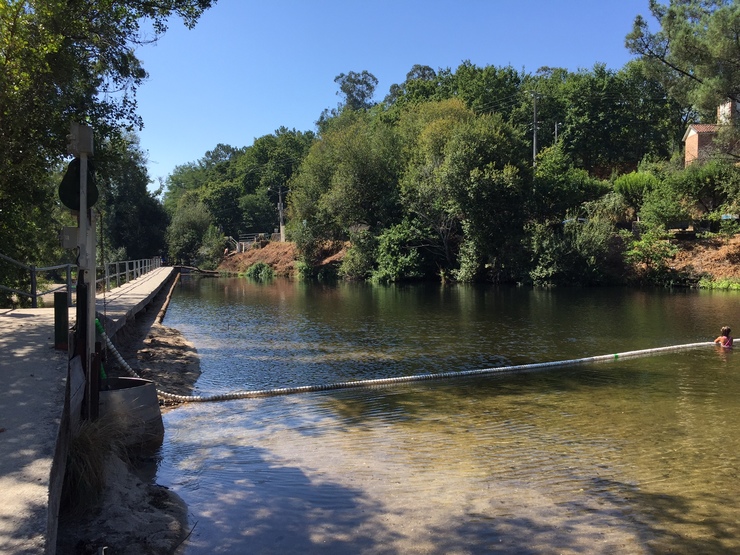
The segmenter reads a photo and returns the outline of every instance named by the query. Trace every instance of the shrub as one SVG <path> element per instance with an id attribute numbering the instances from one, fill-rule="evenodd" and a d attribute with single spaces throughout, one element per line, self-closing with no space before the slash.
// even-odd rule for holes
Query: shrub
<path id="1" fill-rule="evenodd" d="M 614 235 L 611 224 L 606 221 L 592 220 L 582 221 L 572 218 L 563 223 L 533 224 L 528 228 L 529 248 L 534 265 L 528 274 L 534 285 L 546 286 L 561 285 L 592 285 L 608 281 L 612 278 L 611 249 L 612 239 Z"/>
<path id="2" fill-rule="evenodd" d="M 670 243 L 659 230 L 651 229 L 642 234 L 639 238 L 635 239 L 627 232 L 623 232 L 623 236 L 627 239 L 627 248 L 624 254 L 625 262 L 634 267 L 638 281 L 661 285 L 668 285 L 673 283 L 677 277 L 668 265 L 668 261 L 678 252 L 678 248 Z"/>
<path id="3" fill-rule="evenodd" d="M 248 268 L 245 273 L 246 277 L 255 281 L 264 282 L 273 280 L 275 276 L 274 270 L 267 264 L 263 262 L 257 262 Z"/>
<path id="4" fill-rule="evenodd" d="M 368 278 L 373 270 L 377 240 L 368 230 L 360 230 L 351 234 L 351 246 L 348 250 L 341 263 L 339 270 L 339 274 L 346 279 L 353 280 L 364 280 Z"/>
<path id="5" fill-rule="evenodd" d="M 372 273 L 372 281 L 382 283 L 387 283 L 422 277 L 423 273 L 420 269 L 421 258 L 417 249 L 410 245 L 417 234 L 407 221 L 384 230 L 378 239 L 377 256 L 377 267 Z"/>

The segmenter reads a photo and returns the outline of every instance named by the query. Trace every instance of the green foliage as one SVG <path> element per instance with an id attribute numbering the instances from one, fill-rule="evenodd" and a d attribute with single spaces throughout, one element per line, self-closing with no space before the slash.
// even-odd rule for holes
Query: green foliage
<path id="1" fill-rule="evenodd" d="M 526 168 L 526 149 L 518 133 L 498 116 L 481 116 L 458 124 L 452 131 L 443 152 L 444 158 L 435 175 L 438 190 L 442 192 L 441 207 L 451 229 L 458 228 L 462 231 L 460 241 L 459 268 L 455 274 L 459 281 L 472 281 L 486 277 L 495 281 L 510 279 L 513 268 L 513 255 L 519 252 L 518 244 L 524 220 L 523 201 L 523 181 L 520 169 Z"/>
<path id="2" fill-rule="evenodd" d="M 591 177 L 585 170 L 574 167 L 559 144 L 544 150 L 539 156 L 533 183 L 533 194 L 529 196 L 528 200 L 532 217 L 539 220 L 546 220 L 552 218 L 563 218 L 568 210 L 579 206 L 583 203 L 597 199 L 605 194 L 608 190 L 608 186 L 601 180 Z"/>
<path id="3" fill-rule="evenodd" d="M 725 161 L 719 160 L 709 160 L 705 162 L 695 162 L 691 164 L 682 171 L 673 172 L 667 177 L 668 184 L 680 197 L 686 199 L 686 202 L 695 206 L 695 217 L 700 217 L 711 213 L 728 201 L 729 195 L 736 192 L 740 183 L 740 169 Z"/>
<path id="4" fill-rule="evenodd" d="M 292 221 L 291 234 L 308 247 L 311 239 L 332 240 L 346 238 L 352 226 L 382 227 L 398 218 L 399 211 L 397 181 L 399 150 L 394 132 L 389 125 L 374 121 L 367 114 L 349 111 L 344 113 L 322 134 L 322 138 L 310 150 L 300 170 L 291 181 L 291 193 L 289 201 L 289 215 Z"/>
<path id="5" fill-rule="evenodd" d="M 376 253 L 377 267 L 372 273 L 371 280 L 377 283 L 390 283 L 414 279 L 423 277 L 423 272 L 421 268 L 422 260 L 416 245 L 419 241 L 420 233 L 407 219 L 403 222 L 385 229 L 378 238 Z"/>
<path id="6" fill-rule="evenodd" d="M 614 233 L 612 226 L 608 221 L 595 219 L 583 221 L 576 218 L 570 218 L 564 222 L 555 222 L 548 224 L 535 223 L 530 225 L 528 230 L 529 248 L 532 258 L 533 266 L 529 273 L 532 283 L 539 286 L 574 285 L 580 286 L 601 284 L 615 280 L 616 276 L 608 274 L 613 265 L 605 263 L 612 257 L 612 248 Z"/>
<path id="7" fill-rule="evenodd" d="M 195 195 L 205 203 L 213 217 L 214 225 L 220 227 L 225 234 L 234 237 L 244 233 L 268 233 L 279 226 L 277 203 L 285 199 L 289 192 L 290 182 L 315 138 L 312 132 L 305 133 L 281 127 L 275 133 L 257 138 L 250 147 L 240 148 L 219 144 L 198 161 L 177 167 L 167 179 L 164 203 L 171 215 L 176 211 L 180 198 L 187 194 Z"/>
<path id="8" fill-rule="evenodd" d="M 205 233 L 197 250 L 195 261 L 196 267 L 206 270 L 215 270 L 222 259 L 224 250 L 225 240 L 223 235 L 218 228 L 211 224 L 207 228 Z"/>
<path id="9" fill-rule="evenodd" d="M 739 233 L 740 233 L 740 221 L 736 219 L 730 219 L 728 220 L 721 220 L 720 225 L 720 234 L 721 234 L 727 237 L 731 237 Z"/>
<path id="10" fill-rule="evenodd" d="M 192 198 L 192 195 L 186 195 L 180 199 L 180 203 L 167 231 L 168 252 L 171 262 L 190 264 L 200 258 L 199 252 L 207 232 L 212 225 L 212 217 L 205 205 L 196 198 Z M 204 258 L 208 258 L 207 254 Z"/>
<path id="11" fill-rule="evenodd" d="M 634 268 L 636 279 L 641 282 L 663 285 L 671 284 L 675 276 L 669 271 L 668 262 L 678 251 L 677 247 L 673 245 L 665 238 L 664 234 L 656 230 L 649 230 L 637 238 L 633 238 L 630 233 L 624 232 L 623 236 L 627 245 L 624 255 L 625 262 Z"/>
<path id="12" fill-rule="evenodd" d="M 255 281 L 262 282 L 268 282 L 273 280 L 275 276 L 274 270 L 267 264 L 263 262 L 258 262 L 248 267 L 245 273 L 246 277 Z"/>
<path id="13" fill-rule="evenodd" d="M 658 186 L 659 180 L 654 174 L 647 172 L 636 171 L 621 175 L 614 180 L 614 190 L 621 195 L 626 201 L 635 211 L 639 210 L 647 193 L 648 193 Z"/>
<path id="14" fill-rule="evenodd" d="M 728 291 L 740 291 L 740 280 L 730 278 L 718 280 L 714 280 L 706 277 L 699 280 L 698 287 L 702 289 L 708 289 Z"/>
<path id="15" fill-rule="evenodd" d="M 351 110 L 357 110 L 368 109 L 373 105 L 372 98 L 379 79 L 365 69 L 360 73 L 352 71 L 347 74 L 342 73 L 333 80 L 339 85 L 341 93 L 345 98 L 344 106 Z"/>
<path id="16" fill-rule="evenodd" d="M 656 1 L 649 4 L 652 15 L 660 24 L 660 29 L 654 32 L 650 30 L 650 24 L 641 16 L 636 17 L 633 30 L 627 37 L 627 45 L 633 53 L 640 55 L 669 86 L 670 94 L 687 105 L 696 105 L 708 116 L 713 118 L 717 106 L 728 98 L 739 101 L 740 67 L 737 62 L 740 57 L 740 43 L 737 39 L 737 30 L 740 23 L 740 4 L 733 0 L 671 0 L 666 6 Z"/>
<path id="17" fill-rule="evenodd" d="M 671 186 L 671 182 L 663 181 L 645 195 L 639 215 L 645 226 L 659 228 L 663 230 L 690 223 L 692 219 L 688 206 L 677 190 Z"/>
<path id="18" fill-rule="evenodd" d="M 342 260 L 341 264 L 338 271 L 339 275 L 350 280 L 365 280 L 370 276 L 373 270 L 377 240 L 367 229 L 360 229 L 355 231 L 351 235 L 351 246 Z"/>
<path id="19" fill-rule="evenodd" d="M 108 240 L 110 249 L 125 253 L 124 256 L 134 259 L 141 259 L 164 254 L 166 250 L 166 230 L 169 218 L 161 203 L 148 189 L 149 177 L 146 167 L 146 159 L 135 136 L 113 136 L 102 143 L 96 151 L 97 183 L 102 189 L 103 232 L 104 240 Z"/>
<path id="20" fill-rule="evenodd" d="M 106 141 L 113 141 L 143 124 L 136 111 L 136 91 L 147 75 L 134 51 L 144 41 L 140 26 L 145 19 L 150 41 L 165 33 L 168 22 L 179 16 L 191 28 L 212 0 L 170 0 L 99 2 L 53 0 L 7 0 L 0 3 L 0 224 L 0 252 L 25 263 L 37 265 L 60 263 L 66 255 L 58 246 L 58 233 L 67 218 L 57 201 L 58 170 L 66 156 L 66 136 L 72 121 L 88 123 L 95 132 L 95 156 L 99 172 L 121 175 L 125 171 L 137 172 L 135 160 L 126 170 L 121 159 L 106 168 Z M 157 243 L 163 236 L 155 219 L 160 216 L 156 204 L 148 198 L 133 199 L 113 217 L 123 224 L 121 236 L 104 238 L 132 248 L 145 236 Z M 7 286 L 21 285 L 24 279 L 0 263 L 0 283 Z M 139 235 L 130 224 L 133 212 L 146 219 Z M 132 188 L 139 188 L 141 175 L 136 175 Z"/>

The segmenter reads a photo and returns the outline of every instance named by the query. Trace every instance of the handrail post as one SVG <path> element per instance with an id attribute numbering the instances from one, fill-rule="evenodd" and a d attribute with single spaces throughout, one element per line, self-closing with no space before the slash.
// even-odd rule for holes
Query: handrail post
<path id="1" fill-rule="evenodd" d="M 71 264 L 67 264 L 66 270 L 67 292 L 67 307 L 73 307 L 72 296 L 72 287 L 71 268 Z"/>
<path id="2" fill-rule="evenodd" d="M 37 293 L 37 283 L 36 268 L 33 264 L 30 267 L 31 286 L 32 304 L 32 308 L 38 308 Z"/>
<path id="3" fill-rule="evenodd" d="M 108 262 L 104 263 L 105 271 L 105 289 L 106 291 L 110 291 L 110 274 L 109 270 L 110 268 L 110 264 L 111 263 Z"/>

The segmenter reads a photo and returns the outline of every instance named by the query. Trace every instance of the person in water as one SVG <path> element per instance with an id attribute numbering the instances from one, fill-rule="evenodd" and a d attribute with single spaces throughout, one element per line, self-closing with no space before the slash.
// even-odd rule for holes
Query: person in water
<path id="1" fill-rule="evenodd" d="M 714 342 L 719 344 L 725 348 L 729 348 L 733 346 L 733 339 L 731 335 L 731 329 L 727 326 L 721 327 L 721 335 L 714 340 Z"/>

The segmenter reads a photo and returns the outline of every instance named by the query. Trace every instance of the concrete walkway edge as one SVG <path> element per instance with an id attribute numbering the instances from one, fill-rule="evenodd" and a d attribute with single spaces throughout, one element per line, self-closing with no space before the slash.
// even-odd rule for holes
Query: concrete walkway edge
<path id="1" fill-rule="evenodd" d="M 55 555 L 56 537 L 60 499 L 70 434 L 69 425 L 69 364 L 67 352 L 54 350 L 54 308 L 0 310 L 0 555 Z M 96 298 L 96 310 L 104 319 L 106 333 L 111 337 L 150 302 L 159 291 L 176 273 L 175 267 L 161 267 Z M 69 309 L 70 325 L 75 321 L 75 308 Z"/>

